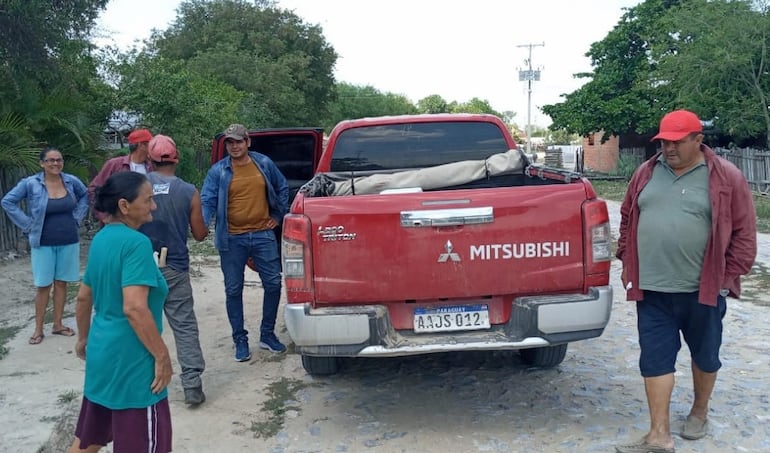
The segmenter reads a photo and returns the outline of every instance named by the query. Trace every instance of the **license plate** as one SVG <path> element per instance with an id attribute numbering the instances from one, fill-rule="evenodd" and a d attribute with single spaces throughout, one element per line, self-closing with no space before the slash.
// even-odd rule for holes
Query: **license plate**
<path id="1" fill-rule="evenodd" d="M 415 333 L 426 333 L 450 331 L 477 330 L 486 329 L 490 328 L 488 306 L 483 304 L 459 306 L 451 306 L 435 308 L 416 308 L 414 311 L 414 329 Z"/>

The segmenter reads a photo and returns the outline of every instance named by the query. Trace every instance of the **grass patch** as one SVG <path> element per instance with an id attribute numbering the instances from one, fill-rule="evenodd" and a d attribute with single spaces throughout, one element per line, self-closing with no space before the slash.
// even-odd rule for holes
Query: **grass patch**
<path id="1" fill-rule="evenodd" d="M 68 390 L 58 396 L 57 401 L 60 404 L 66 404 L 71 402 L 79 398 L 80 392 L 73 390 Z"/>
<path id="2" fill-rule="evenodd" d="M 628 182 L 624 180 L 592 180 L 591 183 L 600 198 L 616 201 L 623 201 L 627 188 Z"/>
<path id="3" fill-rule="evenodd" d="M 296 398 L 297 391 L 312 385 L 296 379 L 281 378 L 279 381 L 269 384 L 266 391 L 268 395 L 268 399 L 263 405 L 261 411 L 267 414 L 267 420 L 263 421 L 253 421 L 250 429 L 256 438 L 269 438 L 275 436 L 283 427 L 285 422 L 286 414 L 289 410 L 300 411 L 301 409 Z"/>
<path id="4" fill-rule="evenodd" d="M 15 336 L 22 328 L 21 326 L 9 326 L 7 327 L 0 327 L 0 360 L 6 356 L 10 350 L 5 346 L 7 342 Z"/>
<path id="5" fill-rule="evenodd" d="M 214 244 L 213 238 L 210 236 L 200 242 L 194 241 L 189 242 L 188 245 L 190 255 L 194 255 L 209 256 L 213 255 L 216 256 L 220 256 Z"/>
<path id="6" fill-rule="evenodd" d="M 764 233 L 770 233 L 770 197 L 768 196 L 754 195 L 754 202 L 757 215 L 757 231 Z"/>

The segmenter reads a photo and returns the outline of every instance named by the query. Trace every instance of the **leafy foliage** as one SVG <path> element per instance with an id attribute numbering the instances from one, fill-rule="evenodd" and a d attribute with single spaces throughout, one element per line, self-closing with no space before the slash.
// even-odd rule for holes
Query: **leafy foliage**
<path id="1" fill-rule="evenodd" d="M 333 97 L 334 80 L 332 70 L 338 56 L 322 35 L 320 27 L 307 25 L 294 13 L 274 7 L 271 1 L 212 0 L 191 0 L 182 3 L 178 10 L 178 17 L 170 28 L 156 36 L 151 50 L 159 56 L 171 60 L 183 61 L 186 69 L 205 78 L 212 78 L 247 94 L 241 107 L 241 121 L 252 127 L 274 127 L 318 124 L 326 111 L 327 104 Z"/>
<path id="2" fill-rule="evenodd" d="M 594 72 L 575 76 L 592 78 L 583 87 L 565 96 L 561 103 L 544 106 L 543 111 L 552 117 L 552 130 L 562 129 L 582 135 L 604 130 L 604 137 L 629 133 L 651 136 L 663 113 L 678 108 L 687 108 L 696 112 L 701 118 L 714 121 L 719 132 L 740 145 L 752 144 L 751 139 L 761 138 L 761 144 L 770 145 L 770 127 L 768 65 L 770 58 L 770 21 L 767 2 L 744 0 L 647 0 L 635 7 L 627 9 L 615 28 L 601 41 L 594 43 L 587 54 L 591 59 Z"/>
<path id="3" fill-rule="evenodd" d="M 106 0 L 80 0 L 65 2 L 31 0 L 4 2 L 0 10 L 0 117 L 0 168 L 20 166 L 31 171 L 39 171 L 37 154 L 42 146 L 51 144 L 60 148 L 68 160 L 67 171 L 86 177 L 99 157 L 94 151 L 101 135 L 101 126 L 109 111 L 110 90 L 97 75 L 98 62 L 92 55 L 92 48 L 87 39 L 97 14 L 107 4 Z"/>
<path id="4" fill-rule="evenodd" d="M 671 30 L 667 40 L 655 43 L 652 50 L 659 60 L 653 75 L 655 80 L 671 91 L 675 105 L 687 106 L 698 113 L 702 118 L 715 119 L 717 129 L 741 142 L 750 137 L 761 137 L 765 147 L 770 141 L 770 76 L 768 72 L 770 53 L 770 21 L 767 4 L 763 2 L 690 0 L 673 9 L 660 21 L 665 30 Z"/>
<path id="5" fill-rule="evenodd" d="M 343 120 L 363 117 L 408 114 L 417 113 L 416 107 L 404 96 L 391 93 L 383 93 L 371 86 L 358 86 L 343 82 L 336 85 L 336 93 L 335 100 L 329 106 L 329 114 L 323 125 L 324 129 L 328 131 L 332 129 L 334 125 Z"/>

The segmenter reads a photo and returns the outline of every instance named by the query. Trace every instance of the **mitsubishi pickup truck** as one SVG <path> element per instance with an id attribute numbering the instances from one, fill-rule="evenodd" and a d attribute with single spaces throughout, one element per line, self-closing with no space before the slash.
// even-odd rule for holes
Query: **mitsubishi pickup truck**
<path id="1" fill-rule="evenodd" d="M 340 357 L 390 357 L 455 351 L 518 350 L 523 361 L 534 366 L 553 367 L 563 362 L 569 343 L 600 336 L 609 321 L 613 296 L 609 280 L 612 241 L 606 203 L 598 198 L 590 182 L 577 173 L 533 165 L 517 147 L 506 125 L 497 117 L 484 114 L 426 114 L 357 119 L 340 122 L 332 131 L 316 165 L 314 176 L 299 189 L 282 224 L 282 260 L 287 300 L 284 311 L 284 323 L 307 372 L 313 376 L 338 373 Z"/>

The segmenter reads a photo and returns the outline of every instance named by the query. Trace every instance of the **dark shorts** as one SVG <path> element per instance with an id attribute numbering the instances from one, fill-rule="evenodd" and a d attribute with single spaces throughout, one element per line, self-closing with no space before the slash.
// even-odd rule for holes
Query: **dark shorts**
<path id="1" fill-rule="evenodd" d="M 167 398 L 147 408 L 137 409 L 112 410 L 92 402 L 84 397 L 75 432 L 76 437 L 80 440 L 80 449 L 85 449 L 91 445 L 99 445 L 106 446 L 109 442 L 113 442 L 113 453 L 164 453 L 171 452 L 172 440 L 172 434 L 170 412 Z"/>
<path id="2" fill-rule="evenodd" d="M 726 312 L 726 299 L 718 295 L 716 307 L 698 303 L 698 292 L 688 293 L 663 293 L 651 291 L 644 291 L 644 299 L 637 302 L 637 306 L 639 342 L 641 351 L 639 364 L 642 377 L 653 377 L 674 373 L 677 354 L 681 347 L 680 330 L 690 351 L 692 360 L 700 370 L 708 373 L 715 372 L 721 367 L 719 352 L 722 341 L 722 320 Z"/>

